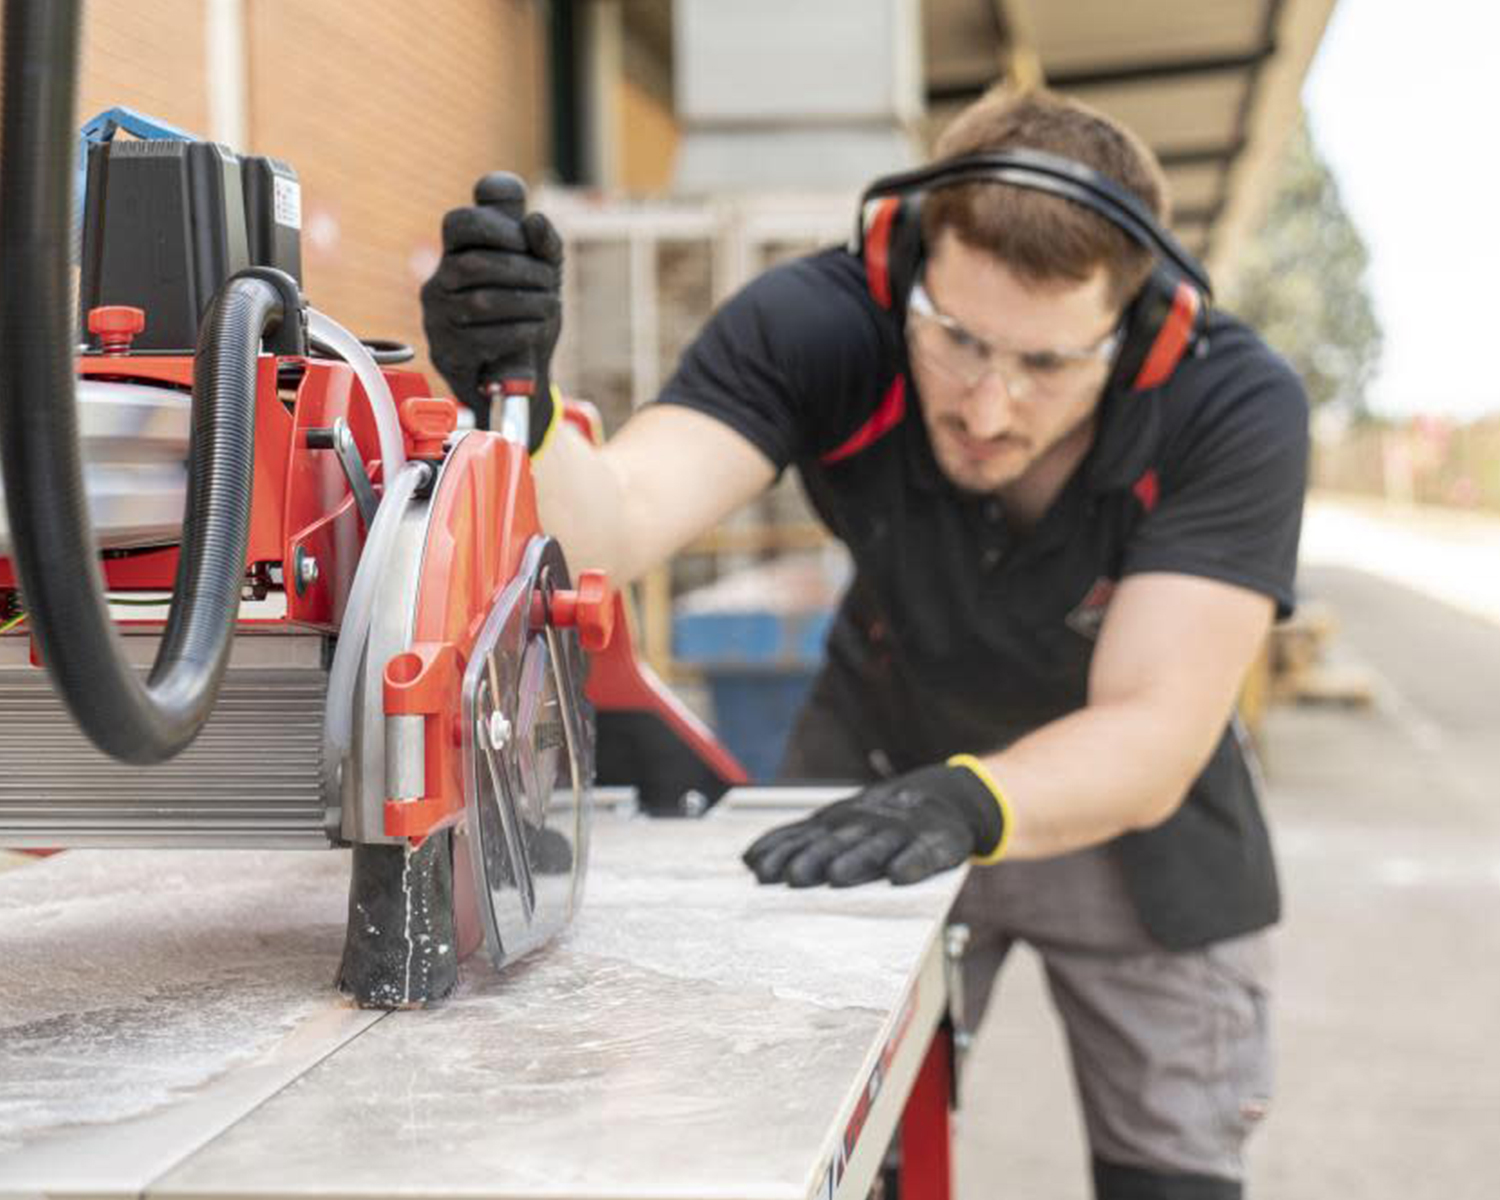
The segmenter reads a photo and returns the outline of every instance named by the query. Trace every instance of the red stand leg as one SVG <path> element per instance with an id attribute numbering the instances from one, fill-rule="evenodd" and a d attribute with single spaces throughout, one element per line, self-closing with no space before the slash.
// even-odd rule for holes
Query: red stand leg
<path id="1" fill-rule="evenodd" d="M 907 1101 L 902 1119 L 899 1197 L 903 1200 L 952 1200 L 950 1108 L 951 1086 L 951 1035 L 948 1029 L 940 1028 L 934 1036 Z"/>

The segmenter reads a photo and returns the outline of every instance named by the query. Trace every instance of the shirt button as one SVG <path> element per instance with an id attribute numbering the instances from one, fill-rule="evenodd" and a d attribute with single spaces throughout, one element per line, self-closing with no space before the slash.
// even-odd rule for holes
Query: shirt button
<path id="1" fill-rule="evenodd" d="M 999 523 L 1003 518 L 1003 510 L 999 501 L 992 499 L 984 504 L 983 514 L 986 520 L 992 523 Z"/>
<path id="2" fill-rule="evenodd" d="M 982 552 L 981 563 L 985 570 L 993 570 L 999 565 L 1003 557 L 1003 553 L 999 548 L 991 547 Z"/>

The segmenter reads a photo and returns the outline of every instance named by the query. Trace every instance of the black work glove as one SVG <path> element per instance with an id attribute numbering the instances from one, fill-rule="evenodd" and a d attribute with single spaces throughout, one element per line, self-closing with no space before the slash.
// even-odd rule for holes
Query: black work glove
<path id="1" fill-rule="evenodd" d="M 458 400 L 472 408 L 480 429 L 488 426 L 490 399 L 482 385 L 511 373 L 529 373 L 536 381 L 530 404 L 529 449 L 534 454 L 544 441 L 557 415 L 550 385 L 550 362 L 561 328 L 560 284 L 563 247 L 560 236 L 545 215 L 534 211 L 517 218 L 493 206 L 471 206 L 448 211 L 443 222 L 443 257 L 421 290 L 424 327 L 432 360 Z"/>
<path id="2" fill-rule="evenodd" d="M 911 884 L 958 865 L 976 855 L 993 860 L 1004 845 L 1007 821 L 1000 793 L 969 766 L 950 763 L 920 769 L 870 786 L 853 797 L 825 806 L 806 819 L 768 831 L 750 846 L 742 858 L 761 883 L 785 882 L 796 888 L 827 883 L 836 887 L 859 885 L 884 877 L 896 884 Z"/>

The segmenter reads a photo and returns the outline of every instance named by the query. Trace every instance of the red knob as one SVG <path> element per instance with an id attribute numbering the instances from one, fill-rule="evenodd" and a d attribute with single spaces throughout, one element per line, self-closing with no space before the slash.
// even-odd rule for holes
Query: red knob
<path id="1" fill-rule="evenodd" d="M 123 354 L 128 352 L 134 337 L 145 329 L 145 315 L 142 309 L 130 306 L 100 306 L 90 310 L 87 321 L 88 331 L 97 336 L 104 354 Z"/>
<path id="2" fill-rule="evenodd" d="M 400 422 L 409 444 L 410 456 L 414 458 L 442 458 L 444 441 L 457 425 L 457 405 L 452 399 L 420 397 L 406 399 L 399 407 Z"/>
<path id="3" fill-rule="evenodd" d="M 577 624 L 581 643 L 586 651 L 597 652 L 606 649 L 612 641 L 615 611 L 614 595 L 604 571 L 591 569 L 581 572 L 577 587 Z"/>
<path id="4" fill-rule="evenodd" d="M 613 637 L 615 612 L 614 595 L 604 571 L 591 569 L 581 572 L 574 590 L 553 592 L 550 598 L 551 623 L 557 627 L 576 627 L 582 647 L 589 652 L 600 652 L 608 647 Z"/>

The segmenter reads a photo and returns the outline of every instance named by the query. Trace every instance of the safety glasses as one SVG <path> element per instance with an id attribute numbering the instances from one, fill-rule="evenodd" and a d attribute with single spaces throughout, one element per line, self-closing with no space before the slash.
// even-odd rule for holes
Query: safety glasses
<path id="1" fill-rule="evenodd" d="M 1096 343 L 1085 348 L 1018 351 L 1001 348 L 966 329 L 959 321 L 938 309 L 920 281 L 911 290 L 907 312 L 907 334 L 913 351 L 926 365 L 967 389 L 974 389 L 992 372 L 1000 376 L 1012 398 L 1063 393 L 1084 374 L 1088 365 L 1112 360 L 1123 339 L 1123 328 L 1118 326 Z"/>

